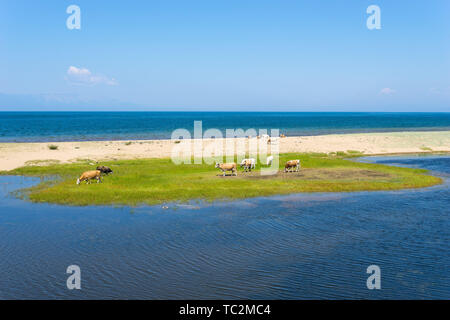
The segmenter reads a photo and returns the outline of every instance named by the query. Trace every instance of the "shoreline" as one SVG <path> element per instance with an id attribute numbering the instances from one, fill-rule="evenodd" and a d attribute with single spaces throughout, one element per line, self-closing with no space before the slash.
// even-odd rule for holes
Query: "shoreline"
<path id="1" fill-rule="evenodd" d="M 81 173 L 96 168 L 94 163 L 81 162 L 69 164 L 56 164 L 44 166 L 28 166 L 5 172 L 0 172 L 0 175 L 28 176 L 41 178 L 40 183 L 30 187 L 19 190 L 21 197 L 35 203 L 48 203 L 73 206 L 122 206 L 161 205 L 171 203 L 187 203 L 191 201 L 223 201 L 303 193 L 378 191 L 387 191 L 426 188 L 443 183 L 443 179 L 430 173 L 425 169 L 352 161 L 341 155 L 307 154 L 280 154 L 280 164 L 294 157 L 302 160 L 302 168 L 297 172 L 285 172 L 283 165 L 279 166 L 277 172 L 271 175 L 261 175 L 260 170 L 266 165 L 257 163 L 255 169 L 247 173 L 240 167 L 237 174 L 223 176 L 221 171 L 209 164 L 185 164 L 175 165 L 166 159 L 119 160 L 104 163 L 113 169 L 114 174 L 102 176 L 103 183 L 80 184 L 74 183 Z"/>
<path id="2" fill-rule="evenodd" d="M 0 143 L 0 171 L 9 171 L 27 165 L 44 165 L 50 163 L 73 163 L 82 160 L 89 160 L 94 162 L 133 159 L 171 158 L 172 147 L 177 145 L 173 140 L 118 140 L 116 141 L 83 141 L 61 142 L 23 142 L 19 143 L 9 142 Z M 279 153 L 327 153 L 352 151 L 364 156 L 385 155 L 450 153 L 450 131 L 411 131 L 409 132 L 388 132 L 337 134 L 310 136 L 303 136 L 279 138 Z M 225 141 L 225 139 L 203 139 L 203 151 L 214 141 Z M 248 138 L 233 138 L 235 142 L 242 140 L 248 141 Z M 57 150 L 49 150 L 51 145 L 57 146 Z M 194 144 L 195 139 L 189 141 Z"/>
<path id="3" fill-rule="evenodd" d="M 280 132 L 281 135 L 283 133 L 292 138 L 307 137 L 329 136 L 334 135 L 344 135 L 367 134 L 382 134 L 405 133 L 430 132 L 446 132 L 450 131 L 450 127 L 437 127 L 435 128 L 418 128 L 416 131 L 414 128 L 410 128 L 395 130 L 395 128 L 390 128 L 387 130 L 373 130 L 357 131 L 359 130 L 344 132 L 346 131 L 338 132 L 318 132 L 310 134 L 291 134 L 288 132 Z M 96 138 L 92 137 L 87 139 L 73 139 L 49 140 L 34 140 L 34 139 L 19 141 L 0 140 L 0 144 L 23 144 L 27 143 L 31 144 L 44 143 L 70 143 L 93 142 L 125 142 L 132 141 L 136 142 L 147 141 L 167 141 L 171 139 L 164 137 L 134 138 L 116 137 L 118 138 Z"/>

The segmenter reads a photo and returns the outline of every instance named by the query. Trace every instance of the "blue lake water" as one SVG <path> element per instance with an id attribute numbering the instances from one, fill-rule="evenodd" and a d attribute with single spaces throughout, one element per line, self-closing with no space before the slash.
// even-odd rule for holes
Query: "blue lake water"
<path id="1" fill-rule="evenodd" d="M 291 113 L 279 112 L 133 112 L 0 112 L 0 142 L 78 141 L 87 140 L 170 139 L 172 131 L 179 128 L 184 128 L 193 131 L 194 121 L 199 120 L 203 121 L 203 129 L 216 128 L 221 130 L 238 128 L 247 129 L 251 128 L 260 129 L 280 129 L 280 132 L 291 136 L 304 135 L 315 135 L 340 133 L 433 130 L 450 130 L 450 113 L 368 113 L 346 112 L 342 113 L 332 112 L 295 112 Z"/>
<path id="2" fill-rule="evenodd" d="M 184 205 L 168 204 L 169 209 L 165 210 L 159 206 L 134 208 L 92 207 L 71 207 L 43 204 L 32 204 L 15 198 L 10 192 L 36 183 L 38 179 L 19 177 L 0 177 L 0 299 L 88 299 L 101 298 L 172 299 L 230 299 L 239 298 L 262 299 L 450 299 L 450 185 L 450 156 L 431 156 L 426 157 L 379 157 L 362 159 L 368 161 L 429 169 L 445 179 L 445 184 L 424 189 L 388 192 L 320 193 L 269 197 L 230 202 L 203 203 Z M 66 267 L 73 264 L 81 266 L 82 290 L 66 289 Z M 381 290 L 368 290 L 366 286 L 366 268 L 374 264 L 381 268 Z"/>

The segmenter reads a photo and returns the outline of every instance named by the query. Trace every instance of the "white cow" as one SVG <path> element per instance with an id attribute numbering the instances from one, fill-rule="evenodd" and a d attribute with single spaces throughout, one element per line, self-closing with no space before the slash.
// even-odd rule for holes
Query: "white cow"
<path id="1" fill-rule="evenodd" d="M 273 160 L 273 156 L 269 156 L 268 158 L 267 156 L 266 162 L 267 167 L 268 166 L 272 165 Z"/>
<path id="2" fill-rule="evenodd" d="M 256 165 L 256 159 L 252 158 L 247 158 L 249 159 L 243 159 L 240 165 L 241 167 L 245 167 L 245 171 L 247 171 L 249 169 L 254 169 Z"/>

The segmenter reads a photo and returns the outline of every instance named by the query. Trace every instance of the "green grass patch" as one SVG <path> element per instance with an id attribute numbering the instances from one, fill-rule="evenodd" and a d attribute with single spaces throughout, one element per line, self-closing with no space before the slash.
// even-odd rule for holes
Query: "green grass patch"
<path id="1" fill-rule="evenodd" d="M 104 177 L 103 184 L 86 184 L 76 185 L 76 180 L 82 172 L 96 168 L 86 161 L 68 164 L 54 164 L 46 166 L 27 166 L 0 174 L 32 176 L 43 177 L 42 183 L 34 187 L 20 191 L 31 201 L 72 205 L 122 205 L 159 204 L 169 202 L 183 202 L 199 199 L 209 201 L 247 198 L 261 196 L 279 195 L 303 192 L 327 192 L 393 190 L 426 187 L 442 183 L 442 179 L 427 174 L 427 170 L 389 166 L 378 164 L 361 163 L 342 159 L 350 153 L 343 152 L 332 155 L 322 154 L 280 154 L 280 173 L 270 176 L 262 176 L 259 171 L 261 165 L 257 164 L 256 170 L 246 174 L 240 168 L 237 177 L 231 176 L 222 177 L 219 171 L 210 164 L 192 164 L 174 165 L 170 159 L 120 160 L 100 163 L 112 168 L 114 174 Z M 283 173 L 284 162 L 291 159 L 301 159 L 302 167 L 299 173 Z"/>

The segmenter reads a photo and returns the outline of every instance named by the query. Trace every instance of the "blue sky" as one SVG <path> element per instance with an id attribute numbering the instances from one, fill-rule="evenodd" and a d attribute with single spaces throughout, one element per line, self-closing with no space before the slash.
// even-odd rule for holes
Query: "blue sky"
<path id="1" fill-rule="evenodd" d="M 450 1 L 443 0 L 429 1 L 311 1 L 259 0 L 108 1 L 62 0 L 48 1 L 0 0 L 0 110 L 179 110 L 370 111 L 450 111 Z M 66 8 L 73 3 L 81 8 L 81 30 L 69 30 L 66 26 Z M 367 7 L 373 3 L 381 8 L 381 30 L 370 30 L 366 27 Z"/>

